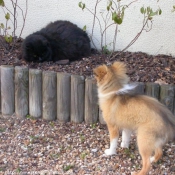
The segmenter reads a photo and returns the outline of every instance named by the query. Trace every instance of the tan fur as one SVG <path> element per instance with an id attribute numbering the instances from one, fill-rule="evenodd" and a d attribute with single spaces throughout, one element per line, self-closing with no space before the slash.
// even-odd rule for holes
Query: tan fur
<path id="1" fill-rule="evenodd" d="M 104 120 L 106 121 L 110 135 L 110 141 L 115 138 L 119 138 L 119 129 L 124 129 L 124 128 L 136 131 L 137 137 L 137 141 L 139 152 L 142 158 L 142 168 L 140 172 L 133 174 L 142 175 L 146 175 L 148 172 L 151 165 L 150 158 L 153 152 L 155 153 L 154 158 L 155 162 L 159 160 L 162 155 L 162 146 L 168 141 L 175 138 L 175 116 L 163 105 L 156 100 L 150 97 L 142 95 L 135 95 L 127 93 L 118 95 L 115 93 L 122 88 L 128 83 L 129 79 L 126 73 L 126 65 L 120 62 L 116 62 L 109 66 L 103 65 L 98 67 L 94 69 L 94 76 L 97 81 L 99 100 L 99 104 L 101 109 L 103 113 Z"/>

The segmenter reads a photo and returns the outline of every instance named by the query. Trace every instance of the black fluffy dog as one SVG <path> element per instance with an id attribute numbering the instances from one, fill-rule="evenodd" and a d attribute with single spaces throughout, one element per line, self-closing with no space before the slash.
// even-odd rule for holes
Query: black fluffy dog
<path id="1" fill-rule="evenodd" d="M 64 60 L 74 61 L 79 59 L 90 54 L 90 41 L 86 32 L 79 28 L 74 24 L 68 21 L 63 21 L 59 20 L 49 24 L 44 28 L 39 31 L 36 32 L 27 36 L 22 45 L 22 56 L 26 61 L 31 62 L 55 61 Z"/>

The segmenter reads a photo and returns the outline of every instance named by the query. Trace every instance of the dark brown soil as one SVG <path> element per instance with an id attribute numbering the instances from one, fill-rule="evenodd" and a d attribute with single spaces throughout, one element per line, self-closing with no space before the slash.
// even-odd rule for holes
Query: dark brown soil
<path id="1" fill-rule="evenodd" d="M 23 60 L 21 56 L 21 47 L 22 39 L 18 39 L 18 40 L 10 51 L 9 51 L 12 46 L 12 43 L 10 46 L 6 45 L 7 49 L 5 49 L 0 44 L 0 65 L 9 65 L 20 66 L 24 65 L 30 68 L 60 72 L 67 72 L 73 74 L 88 76 L 92 76 L 92 69 L 101 64 L 110 64 L 115 61 L 122 61 L 126 63 L 128 68 L 128 74 L 132 81 L 143 82 L 155 82 L 162 83 L 175 84 L 175 57 L 164 55 L 159 55 L 155 56 L 140 52 L 133 52 L 135 53 L 127 52 L 120 53 L 116 51 L 112 56 L 108 55 L 94 54 L 86 58 L 82 58 L 82 60 L 76 61 L 65 65 L 61 65 L 56 62 L 32 63 L 28 63 Z M 117 54 L 117 56 L 113 56 Z"/>

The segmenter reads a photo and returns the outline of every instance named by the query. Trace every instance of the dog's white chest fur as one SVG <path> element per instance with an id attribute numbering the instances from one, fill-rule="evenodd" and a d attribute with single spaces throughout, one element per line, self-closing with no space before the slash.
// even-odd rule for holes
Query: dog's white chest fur
<path id="1" fill-rule="evenodd" d="M 133 83 L 131 84 L 127 84 L 123 86 L 124 87 L 116 91 L 113 91 L 106 93 L 103 92 L 102 89 L 99 88 L 98 91 L 98 95 L 99 99 L 105 98 L 104 99 L 111 97 L 111 95 L 115 95 L 126 94 L 135 89 L 137 85 L 138 84 Z"/>

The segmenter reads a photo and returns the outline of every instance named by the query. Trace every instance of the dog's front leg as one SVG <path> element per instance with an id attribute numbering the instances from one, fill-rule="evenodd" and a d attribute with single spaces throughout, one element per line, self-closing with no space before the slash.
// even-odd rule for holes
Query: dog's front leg
<path id="1" fill-rule="evenodd" d="M 124 148 L 129 148 L 129 144 L 131 136 L 132 131 L 127 129 L 123 129 L 122 132 L 122 138 L 121 147 Z"/>
<path id="2" fill-rule="evenodd" d="M 108 128 L 110 136 L 110 148 L 105 150 L 105 154 L 107 155 L 111 155 L 116 154 L 117 143 L 118 141 L 119 135 L 119 131 L 118 127 L 117 127 L 113 125 L 108 124 Z"/>

